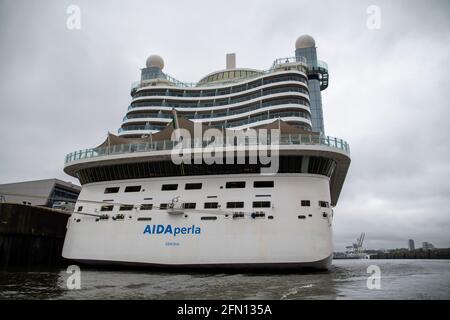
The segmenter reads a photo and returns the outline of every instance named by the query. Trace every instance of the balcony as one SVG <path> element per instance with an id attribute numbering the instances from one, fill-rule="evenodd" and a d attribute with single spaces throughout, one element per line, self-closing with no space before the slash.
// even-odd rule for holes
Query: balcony
<path id="1" fill-rule="evenodd" d="M 170 140 L 117 145 L 106 147 L 94 148 L 76 151 L 69 154 L 65 157 L 65 164 L 84 159 L 89 159 L 103 156 L 124 154 L 142 152 L 148 152 L 166 150 L 171 150 L 177 144 Z M 291 134 L 287 135 L 281 135 L 279 143 L 280 146 L 289 145 L 311 145 L 324 146 L 341 151 L 348 155 L 350 154 L 350 149 L 347 142 L 338 138 L 327 136 L 321 136 L 310 134 Z M 255 146 L 263 144 L 270 146 L 270 142 L 265 141 L 263 142 L 255 140 L 246 140 L 243 144 L 242 142 L 237 146 Z M 225 142 L 223 145 L 213 144 L 209 144 L 209 142 L 203 141 L 201 145 L 202 148 L 214 146 L 219 147 L 232 147 L 233 145 Z M 191 140 L 191 147 L 200 147 L 199 141 Z"/>
<path id="2" fill-rule="evenodd" d="M 195 83 L 182 82 L 167 74 L 162 73 L 161 80 L 167 81 L 174 86 L 184 88 L 208 87 L 209 86 L 218 86 L 240 82 L 259 77 L 263 75 L 269 74 L 283 67 L 299 66 L 305 70 L 306 72 L 307 68 L 307 63 L 304 57 L 290 57 L 286 58 L 279 58 L 274 61 L 269 69 L 263 70 L 245 78 L 239 78 L 233 79 L 229 81 L 222 81 L 219 83 L 214 82 L 208 83 L 199 82 Z M 131 89 L 131 93 L 135 92 L 138 89 L 147 86 L 140 81 L 137 81 L 132 83 Z"/>

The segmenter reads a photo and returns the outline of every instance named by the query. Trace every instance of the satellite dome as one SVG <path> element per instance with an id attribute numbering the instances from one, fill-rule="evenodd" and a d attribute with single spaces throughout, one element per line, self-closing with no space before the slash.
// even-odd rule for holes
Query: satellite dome
<path id="1" fill-rule="evenodd" d="M 304 48 L 308 48 L 315 47 L 315 41 L 311 36 L 307 35 L 303 35 L 299 37 L 298 37 L 295 43 L 296 50 L 297 49 Z"/>
<path id="2" fill-rule="evenodd" d="M 164 60 L 158 55 L 152 55 L 146 60 L 146 64 L 147 68 L 151 68 L 151 67 L 160 69 L 161 70 L 163 69 L 164 65 Z"/>

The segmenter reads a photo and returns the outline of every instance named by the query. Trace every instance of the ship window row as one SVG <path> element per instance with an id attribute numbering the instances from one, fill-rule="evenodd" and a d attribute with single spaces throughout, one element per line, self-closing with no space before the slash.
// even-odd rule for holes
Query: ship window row
<path id="1" fill-rule="evenodd" d="M 309 93 L 307 89 L 296 87 L 287 87 L 283 88 L 276 88 L 270 89 L 260 90 L 255 93 L 245 95 L 237 97 L 233 97 L 220 99 L 205 100 L 189 101 L 180 101 L 176 100 L 170 101 L 170 99 L 152 98 L 148 100 L 152 101 L 136 101 L 132 102 L 129 108 L 130 109 L 137 107 L 148 106 L 162 106 L 184 108 L 212 107 L 229 105 L 238 103 L 262 97 L 269 95 L 280 93 L 286 93 L 286 95 L 290 93 L 301 93 L 309 96 Z"/>
<path id="2" fill-rule="evenodd" d="M 194 190 L 201 189 L 202 187 L 202 183 L 186 183 L 185 186 L 185 190 Z M 164 191 L 177 190 L 178 188 L 178 184 L 166 184 L 162 185 L 161 190 Z M 124 192 L 137 192 L 141 191 L 141 187 L 140 185 L 138 186 L 126 186 Z M 104 191 L 105 194 L 115 193 L 119 193 L 120 187 L 106 187 Z"/>
<path id="3" fill-rule="evenodd" d="M 285 81 L 294 81 L 301 82 L 306 84 L 308 79 L 304 76 L 299 74 L 285 74 L 283 75 L 271 76 L 260 79 L 243 84 L 232 86 L 228 86 L 224 88 L 212 89 L 200 89 L 194 90 L 172 89 L 162 89 L 158 88 L 150 89 L 143 89 L 136 93 L 132 90 L 132 96 L 135 97 L 142 92 L 146 92 L 145 95 L 166 95 L 170 96 L 191 97 L 203 97 L 223 95 L 244 91 L 259 87 L 266 84 L 275 83 Z"/>
<path id="4" fill-rule="evenodd" d="M 221 130 L 224 128 L 231 128 L 238 125 L 231 123 L 227 123 L 226 120 L 224 124 L 224 122 L 210 123 L 206 123 L 209 127 L 214 128 Z M 287 123 L 304 131 L 312 132 L 312 128 L 310 125 L 303 122 L 300 122 L 286 121 Z"/>
<path id="5" fill-rule="evenodd" d="M 238 126 L 245 125 L 260 121 L 271 119 L 275 119 L 283 117 L 299 117 L 311 121 L 311 117 L 308 112 L 300 111 L 263 111 L 265 112 L 257 115 L 244 116 L 240 119 L 234 120 L 217 121 L 217 125 L 220 127 L 225 127 L 225 128 Z M 151 124 L 146 124 L 144 125 L 125 125 L 121 129 L 123 131 L 136 130 L 151 130 Z"/>
<path id="6" fill-rule="evenodd" d="M 257 218 L 263 218 L 267 215 L 265 213 L 261 211 L 256 211 L 258 212 L 252 212 L 250 216 L 254 219 Z M 233 218 L 243 218 L 245 217 L 245 213 L 243 212 L 234 212 L 232 215 Z M 216 216 L 203 216 L 199 218 L 202 220 L 216 220 L 219 218 Z M 152 221 L 152 217 L 139 217 L 138 216 L 137 221 Z M 126 217 L 122 214 L 118 214 L 111 219 L 116 220 L 122 220 Z M 306 215 L 300 215 L 299 214 L 298 219 L 306 219 Z M 267 218 L 271 220 L 274 218 L 272 215 L 267 216 Z M 79 222 L 82 220 L 78 219 L 73 219 L 77 221 L 75 222 Z M 103 218 L 97 219 L 95 220 L 98 221 L 105 218 L 101 217 Z M 229 216 L 229 214 L 225 214 L 225 218 Z M 307 216 L 312 217 L 311 213 Z M 324 214 L 324 217 L 326 217 L 326 214 Z"/>
<path id="7" fill-rule="evenodd" d="M 271 208 L 271 201 L 252 201 L 252 208 Z M 244 202 L 226 202 L 226 208 L 231 209 L 244 208 Z M 216 209 L 220 208 L 220 204 L 217 202 L 205 202 L 203 206 L 204 209 Z M 153 204 L 141 204 L 139 208 L 142 212 L 154 209 Z M 134 209 L 134 205 L 119 205 L 119 211 L 130 211 Z M 182 209 L 196 209 L 196 203 L 182 203 Z M 113 211 L 114 205 L 103 205 L 100 207 L 100 211 Z M 331 204 L 327 201 L 326 201 L 319 200 L 318 203 L 320 207 L 329 208 Z M 310 200 L 301 200 L 301 206 L 305 206 L 310 207 Z M 165 209 L 169 208 L 169 203 L 161 203 L 159 207 L 161 209 Z M 83 206 L 79 206 L 77 209 L 78 212 L 82 212 Z"/>
<path id="8" fill-rule="evenodd" d="M 271 201 L 252 201 L 252 208 L 271 208 Z M 232 202 L 226 202 L 226 208 L 231 209 L 244 208 L 244 202 L 238 201 Z M 216 209 L 220 208 L 219 202 L 205 202 L 203 208 L 206 209 Z M 119 206 L 119 211 L 131 211 L 136 207 L 133 205 L 124 204 Z M 140 211 L 146 211 L 153 210 L 154 208 L 153 204 L 143 204 L 139 206 Z M 100 211 L 105 212 L 113 211 L 115 205 L 103 205 L 100 207 Z M 196 209 L 196 203 L 182 203 L 181 206 L 184 209 Z M 170 206 L 169 203 L 162 203 L 159 205 L 159 209 L 165 210 L 171 207 Z M 78 207 L 78 211 L 81 211 L 82 206 Z"/>
<path id="9" fill-rule="evenodd" d="M 209 100 L 199 100 L 195 101 L 187 102 L 188 105 L 194 105 L 205 104 L 208 106 L 218 106 L 237 103 L 244 101 L 249 100 L 268 95 L 280 93 L 287 93 L 289 92 L 302 93 L 309 96 L 309 92 L 306 88 L 298 86 L 286 85 L 286 86 L 275 88 L 267 88 L 256 90 L 256 92 L 249 92 L 242 95 L 225 98 L 216 98 Z M 146 95 L 142 93 L 138 93 L 134 98 L 145 97 L 152 100 L 165 100 L 163 101 L 171 100 L 170 96 L 164 95 Z M 163 99 L 159 98 L 150 98 L 153 97 L 158 97 L 163 96 L 168 97 Z M 177 100 L 176 100 L 171 101 L 177 103 L 183 104 Z"/>
<path id="10" fill-rule="evenodd" d="M 274 186 L 274 181 L 254 181 L 253 183 L 253 187 L 256 188 L 273 188 Z M 244 181 L 233 181 L 231 182 L 226 182 L 226 187 L 227 189 L 234 188 L 245 188 L 246 186 L 246 182 Z"/>
<path id="11" fill-rule="evenodd" d="M 328 208 L 330 208 L 330 203 L 328 201 L 324 201 L 320 200 L 318 203 L 319 207 Z M 301 200 L 301 206 L 306 207 L 310 207 L 311 205 L 311 201 L 309 200 Z"/>
<path id="12" fill-rule="evenodd" d="M 310 108 L 309 102 L 303 99 L 297 99 L 294 98 L 290 99 L 275 99 L 265 102 L 257 102 L 234 108 L 229 108 L 216 110 L 204 111 L 187 111 L 189 112 L 179 111 L 181 116 L 193 119 L 205 119 L 236 115 L 268 107 L 283 105 L 299 105 Z M 123 121 L 134 119 L 145 118 L 172 119 L 173 115 L 172 112 L 160 110 L 152 112 L 139 112 L 139 110 L 132 110 L 137 111 L 126 115 L 123 119 Z"/>
<path id="13" fill-rule="evenodd" d="M 207 164 L 203 162 L 200 164 L 190 164 L 186 163 L 182 166 L 174 164 L 171 160 L 167 161 L 144 162 L 120 164 L 81 169 L 77 174 L 80 181 L 83 184 L 94 182 L 161 177 L 209 175 L 250 174 L 260 174 L 262 168 L 267 168 L 271 164 L 262 164 L 258 162 L 255 164 L 250 164 L 247 157 L 244 164 L 238 164 L 236 157 L 233 164 L 227 164 L 226 158 L 222 158 L 222 163 Z M 304 173 L 323 175 L 329 177 L 333 174 L 336 164 L 334 160 L 323 157 L 313 157 L 291 156 L 283 155 L 279 157 L 278 169 L 278 173 Z M 306 157 L 309 159 L 304 172 L 302 170 L 302 164 Z"/>
<path id="14" fill-rule="evenodd" d="M 275 119 L 283 117 L 299 117 L 304 119 L 311 120 L 310 114 L 306 112 L 300 111 L 286 111 L 282 112 L 267 112 L 259 115 L 253 116 L 248 116 L 247 118 L 235 120 L 229 120 L 225 122 L 225 127 L 233 127 L 245 125 L 260 121 L 271 119 Z"/>
<path id="15" fill-rule="evenodd" d="M 119 128 L 118 132 L 120 133 L 124 131 L 137 130 L 153 130 L 160 131 L 164 129 L 167 125 L 165 124 L 161 125 L 147 124 L 145 126 L 141 125 L 129 125 L 125 127 L 121 128 Z M 143 134 L 139 134 L 139 138 L 141 135 Z"/>
<path id="16" fill-rule="evenodd" d="M 253 185 L 255 189 L 256 188 L 274 188 L 274 181 L 254 181 Z M 226 183 L 226 188 L 245 188 L 247 182 L 243 181 L 235 181 Z M 185 190 L 198 190 L 202 189 L 202 183 L 185 183 Z M 178 184 L 163 184 L 161 187 L 161 191 L 173 191 L 178 189 Z M 141 186 L 128 186 L 125 188 L 125 192 L 138 192 L 141 190 Z M 107 187 L 104 192 L 105 194 L 114 193 L 118 193 L 120 188 L 121 187 Z M 113 201 L 111 200 L 104 200 L 107 201 Z M 115 192 L 111 192 L 112 189 Z"/>

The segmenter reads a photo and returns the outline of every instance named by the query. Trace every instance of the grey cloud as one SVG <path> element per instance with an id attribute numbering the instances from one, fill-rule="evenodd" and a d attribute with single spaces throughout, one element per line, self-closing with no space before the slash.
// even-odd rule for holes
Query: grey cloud
<path id="1" fill-rule="evenodd" d="M 319 57 L 330 64 L 330 86 L 323 94 L 326 133 L 349 140 L 352 151 L 352 165 L 338 205 L 335 209 L 335 231 L 336 249 L 341 250 L 363 231 L 367 232 L 366 245 L 370 248 L 406 246 L 407 239 L 412 238 L 417 242 L 430 241 L 439 246 L 450 246 L 450 178 L 449 157 L 450 115 L 448 87 L 450 5 L 448 1 L 225 1 L 35 1 L 2 1 L 0 5 L 0 99 L 0 142 L 0 182 L 53 177 L 75 181 L 62 172 L 64 156 L 71 151 L 94 146 L 102 141 L 108 131 L 116 131 L 130 101 L 129 90 L 131 83 L 137 79 L 148 55 L 154 53 L 162 55 L 166 63 L 165 71 L 180 80 L 196 81 L 209 72 L 225 67 L 225 53 L 236 51 L 238 66 L 267 69 L 275 58 L 293 55 L 295 38 L 304 33 L 312 34 L 317 42 Z M 82 28 L 79 32 L 66 29 L 66 8 L 71 3 L 81 7 Z M 369 30 L 366 26 L 366 8 L 373 3 L 381 8 L 381 30 Z"/>

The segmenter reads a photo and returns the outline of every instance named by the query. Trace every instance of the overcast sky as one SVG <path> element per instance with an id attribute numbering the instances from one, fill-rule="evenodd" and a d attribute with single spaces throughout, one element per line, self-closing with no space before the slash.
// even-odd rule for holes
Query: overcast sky
<path id="1" fill-rule="evenodd" d="M 420 243 L 427 240 L 438 246 L 450 247 L 450 85 L 449 81 L 450 1 L 242 1 L 166 1 L 86 1 L 0 0 L 0 183 L 53 177 L 77 182 L 63 172 L 64 156 L 71 151 L 95 146 L 103 141 L 108 131 L 116 133 L 130 101 L 129 89 L 132 82 L 137 80 L 148 56 L 157 53 L 165 59 L 165 72 L 183 81 L 194 82 L 206 74 L 225 67 L 225 53 L 236 52 L 238 67 L 265 69 L 278 57 L 293 56 L 296 37 L 306 33 L 315 37 L 319 58 L 329 63 L 330 83 L 322 95 L 326 133 L 347 140 L 351 146 L 352 164 L 335 213 L 335 247 L 342 250 L 359 236 L 359 232 L 366 232 L 366 249 L 406 247 L 409 237 Z M 81 30 L 69 30 L 66 26 L 67 6 L 77 4 L 81 10 Z M 376 4 L 381 10 L 380 29 L 368 29 L 366 8 Z"/>

